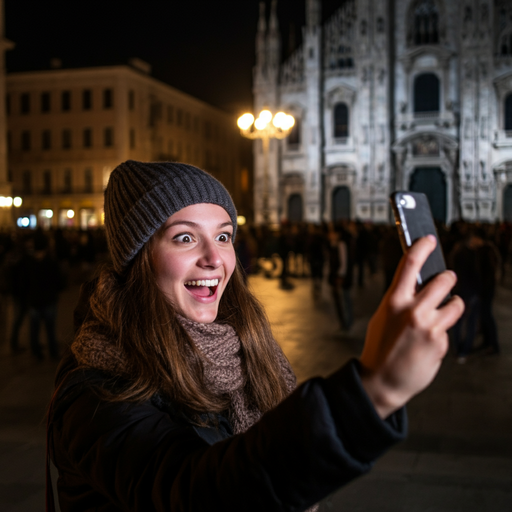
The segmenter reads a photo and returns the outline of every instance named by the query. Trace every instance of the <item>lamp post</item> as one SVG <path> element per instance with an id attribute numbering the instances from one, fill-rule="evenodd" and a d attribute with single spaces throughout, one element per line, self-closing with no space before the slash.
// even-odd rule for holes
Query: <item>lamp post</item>
<path id="1" fill-rule="evenodd" d="M 239 117 L 237 123 L 243 136 L 250 139 L 262 139 L 264 167 L 263 178 L 263 218 L 265 223 L 268 223 L 270 219 L 269 198 L 269 143 L 270 139 L 283 139 L 289 135 L 295 123 L 295 119 L 290 115 L 283 112 L 279 112 L 274 115 L 268 110 L 262 110 L 256 120 L 251 113 L 246 113 Z"/>

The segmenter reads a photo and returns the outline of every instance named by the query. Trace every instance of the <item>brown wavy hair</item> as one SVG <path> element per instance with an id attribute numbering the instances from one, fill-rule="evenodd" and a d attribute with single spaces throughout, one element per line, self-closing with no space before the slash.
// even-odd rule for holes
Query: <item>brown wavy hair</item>
<path id="1" fill-rule="evenodd" d="M 101 336 L 120 347 L 126 355 L 130 376 L 122 387 L 114 392 L 108 387 L 101 390 L 102 396 L 110 401 L 145 401 L 157 393 L 161 393 L 186 414 L 197 419 L 200 413 L 218 413 L 227 409 L 228 398 L 216 395 L 205 385 L 202 359 L 199 351 L 177 318 L 175 310 L 157 285 L 151 262 L 152 244 L 150 240 L 139 252 L 124 275 L 120 275 L 111 268 L 106 268 L 100 273 L 96 287 L 90 298 L 90 310 L 77 336 Z M 287 388 L 276 353 L 273 335 L 263 307 L 249 290 L 244 280 L 239 262 L 236 267 L 221 299 L 216 321 L 229 324 L 234 328 L 241 341 L 241 361 L 247 378 L 245 389 L 251 402 L 263 412 L 270 410 L 287 396 Z"/>

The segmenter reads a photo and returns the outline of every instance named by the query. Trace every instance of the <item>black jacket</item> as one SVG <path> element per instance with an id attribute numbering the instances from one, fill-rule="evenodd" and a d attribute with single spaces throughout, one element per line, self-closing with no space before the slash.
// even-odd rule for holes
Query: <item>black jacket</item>
<path id="1" fill-rule="evenodd" d="M 361 385 L 355 359 L 327 379 L 317 378 L 307 381 L 245 433 L 233 436 L 228 421 L 219 415 L 216 428 L 197 428 L 174 411 L 171 405 L 156 398 L 143 404 L 109 403 L 98 398 L 93 386 L 104 384 L 105 376 L 98 372 L 81 370 L 68 374 L 58 392 L 49 418 L 49 442 L 51 459 L 59 470 L 58 489 L 61 512 L 102 511 L 203 511 L 210 510 L 237 511 L 302 511 L 370 469 L 374 460 L 394 444 L 404 438 L 406 429 L 406 413 L 402 409 L 384 421 L 379 418 Z"/>

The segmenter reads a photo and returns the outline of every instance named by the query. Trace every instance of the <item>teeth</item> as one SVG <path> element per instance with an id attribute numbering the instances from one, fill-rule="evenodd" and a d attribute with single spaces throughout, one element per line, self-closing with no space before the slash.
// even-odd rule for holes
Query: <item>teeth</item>
<path id="1" fill-rule="evenodd" d="M 218 285 L 219 281 L 218 279 L 214 279 L 210 280 L 207 280 L 189 281 L 185 283 L 185 285 L 190 286 L 205 286 L 209 287 L 216 286 Z"/>

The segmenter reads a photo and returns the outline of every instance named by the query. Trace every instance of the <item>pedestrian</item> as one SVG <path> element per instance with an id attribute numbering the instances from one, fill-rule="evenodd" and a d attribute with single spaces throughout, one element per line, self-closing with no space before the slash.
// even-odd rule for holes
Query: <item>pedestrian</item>
<path id="1" fill-rule="evenodd" d="M 498 338 L 497 327 L 493 312 L 493 306 L 497 277 L 500 266 L 500 259 L 498 250 L 495 245 L 481 233 L 480 236 L 482 242 L 477 250 L 478 256 L 478 268 L 480 279 L 480 324 L 483 340 L 481 348 L 485 350 L 486 354 L 492 355 L 501 353 Z"/>
<path id="2" fill-rule="evenodd" d="M 449 256 L 449 264 L 458 277 L 455 292 L 463 299 L 465 306 L 464 313 L 453 329 L 454 346 L 458 363 L 464 364 L 473 348 L 474 341 L 477 333 L 478 321 L 481 311 L 481 275 L 478 257 L 478 252 L 483 243 L 483 239 L 471 230 L 465 236 L 463 240 L 456 244 L 452 252 Z"/>
<path id="3" fill-rule="evenodd" d="M 312 283 L 312 294 L 315 301 L 319 300 L 321 296 L 322 286 L 327 249 L 327 241 L 322 226 L 311 223 L 308 226 L 308 233 L 305 250 L 305 257 L 309 266 Z"/>
<path id="4" fill-rule="evenodd" d="M 462 312 L 462 302 L 456 297 L 437 309 L 456 280 L 451 271 L 439 275 L 419 293 L 415 293 L 416 275 L 436 243 L 432 236 L 419 240 L 403 260 L 391 289 L 370 322 L 362 357 L 352 360 L 330 377 L 311 379 L 295 390 L 295 376 L 275 340 L 261 305 L 244 284 L 234 255 L 233 240 L 236 236 L 237 213 L 225 187 L 205 172 L 187 164 L 127 162 L 120 164 L 111 174 L 105 193 L 105 224 L 112 262 L 87 289 L 91 291 L 71 351 L 59 368 L 48 423 L 49 454 L 59 473 L 57 487 L 61 510 L 131 510 L 138 511 L 191 510 L 256 511 L 315 510 L 320 499 L 369 470 L 374 460 L 406 435 L 405 403 L 432 382 L 447 348 L 447 330 Z"/>
<path id="5" fill-rule="evenodd" d="M 28 300 L 29 290 L 29 271 L 33 255 L 34 241 L 32 236 L 26 237 L 19 237 L 17 241 L 18 246 L 9 269 L 11 285 L 10 289 L 11 293 L 13 308 L 13 319 L 10 338 L 11 354 L 19 354 L 25 350 L 19 345 L 19 335 L 24 319 L 28 316 L 29 310 L 29 304 Z"/>
<path id="6" fill-rule="evenodd" d="M 39 361 L 43 359 L 43 353 L 40 341 L 40 333 L 41 323 L 44 323 L 49 354 L 52 359 L 59 360 L 59 350 L 56 335 L 56 324 L 58 295 L 64 285 L 58 262 L 50 255 L 48 239 L 41 231 L 34 238 L 34 252 L 28 263 L 27 269 L 28 279 L 28 292 L 27 296 L 30 319 L 30 345 L 33 356 Z"/>

